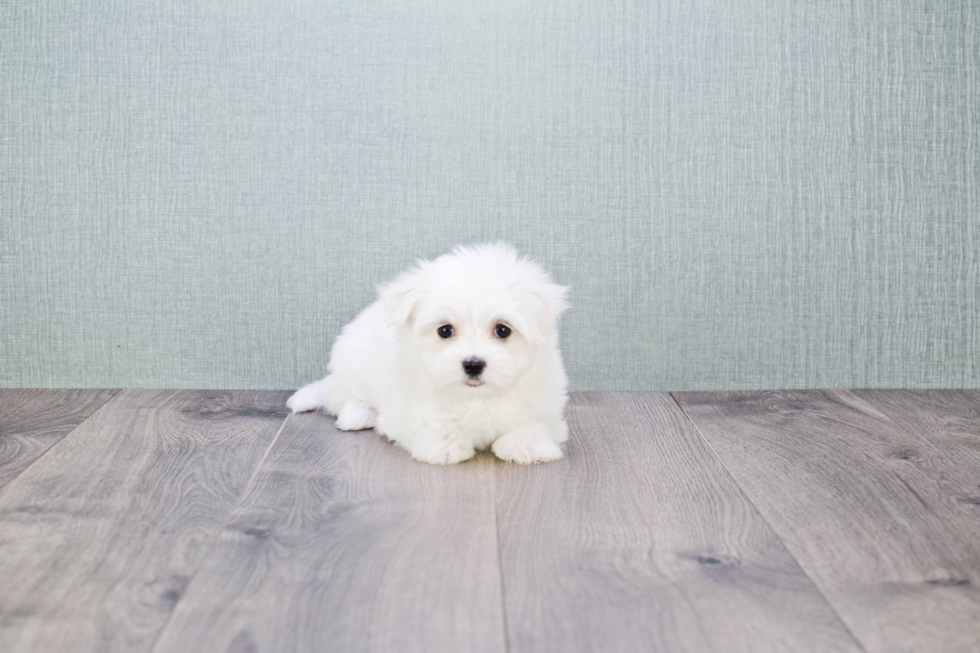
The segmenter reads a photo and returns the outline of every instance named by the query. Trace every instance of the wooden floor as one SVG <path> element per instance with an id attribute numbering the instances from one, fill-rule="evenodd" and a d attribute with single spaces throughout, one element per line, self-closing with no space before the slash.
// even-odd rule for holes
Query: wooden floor
<path id="1" fill-rule="evenodd" d="M 569 652 L 574 651 L 868 651 L 980 651 L 980 391 L 826 391 L 687 394 L 583 393 L 573 395 L 567 414 L 571 435 L 561 462 L 525 467 L 499 462 L 487 454 L 452 468 L 421 465 L 371 431 L 342 434 L 324 414 L 287 416 L 284 392 L 261 391 L 0 390 L 0 651 L 266 652 L 271 651 Z"/>

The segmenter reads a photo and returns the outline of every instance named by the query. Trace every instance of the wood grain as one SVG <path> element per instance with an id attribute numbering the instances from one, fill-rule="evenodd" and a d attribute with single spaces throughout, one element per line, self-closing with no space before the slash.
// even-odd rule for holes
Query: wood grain
<path id="1" fill-rule="evenodd" d="M 568 411 L 571 435 L 563 461 L 535 467 L 495 466 L 499 511 L 500 545 L 510 650 L 515 653 L 540 651 L 860 651 L 830 607 L 723 468 L 670 397 L 665 394 L 586 393 L 573 395 Z"/>
<path id="2" fill-rule="evenodd" d="M 147 651 L 211 547 L 226 517 L 285 418 L 283 392 L 123 391 L 9 484 L 0 499 L 0 651 Z"/>
<path id="3" fill-rule="evenodd" d="M 941 458 L 945 473 L 942 478 L 942 483 L 948 483 L 947 495 L 958 508 L 980 518 L 980 390 L 858 390 L 852 392 L 890 418 Z"/>
<path id="4" fill-rule="evenodd" d="M 847 391 L 680 394 L 675 396 L 735 478 L 868 651 L 980 651 L 980 522 L 972 505 L 965 505 L 961 498 L 974 495 L 979 472 L 975 456 L 953 459 L 931 443 L 935 434 L 907 430 L 858 397 Z"/>
<path id="5" fill-rule="evenodd" d="M 74 429 L 113 396 L 118 390 L 79 390 L 0 389 L 0 489 L 6 485 L 62 438 Z"/>
<path id="6" fill-rule="evenodd" d="M 457 466 L 441 467 L 419 463 L 372 432 L 341 433 L 321 413 L 291 416 L 222 534 L 214 552 L 190 586 L 155 648 L 156 653 L 195 651 L 352 651 L 497 652 L 505 650 L 495 532 L 492 460 L 487 454 Z"/>

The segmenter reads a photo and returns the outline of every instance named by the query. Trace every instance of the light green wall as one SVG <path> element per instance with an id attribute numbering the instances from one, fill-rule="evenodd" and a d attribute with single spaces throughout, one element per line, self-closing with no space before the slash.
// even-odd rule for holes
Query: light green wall
<path id="1" fill-rule="evenodd" d="M 708 389 L 782 387 L 979 386 L 980 363 L 980 2 L 738 2 L 456 2 L 428 0 L 397 2 L 93 2 L 5 2 L 0 9 L 0 386 L 292 387 L 323 375 L 332 338 L 383 282 L 416 258 L 437 255 L 455 244 L 503 238 L 536 257 L 573 289 L 562 341 L 574 389 Z"/>

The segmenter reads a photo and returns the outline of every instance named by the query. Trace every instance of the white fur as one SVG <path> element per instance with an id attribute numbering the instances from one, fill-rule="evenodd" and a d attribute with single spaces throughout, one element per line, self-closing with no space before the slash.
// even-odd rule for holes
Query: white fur
<path id="1" fill-rule="evenodd" d="M 439 464 L 457 463 L 473 456 L 476 450 L 489 448 L 501 459 L 527 464 L 555 460 L 563 456 L 559 444 L 568 438 L 563 413 L 567 398 L 567 380 L 558 345 L 558 320 L 567 306 L 567 288 L 553 283 L 548 273 L 503 242 L 458 248 L 432 261 L 422 261 L 388 284 L 378 287 L 379 297 L 344 328 L 332 347 L 328 377 L 299 389 L 286 403 L 295 413 L 325 407 L 342 430 L 373 428 L 410 452 L 417 460 Z M 461 362 L 474 356 L 487 362 L 477 387 L 469 385 Z M 446 323 L 454 327 L 453 337 L 441 339 L 436 330 Z M 493 333 L 499 323 L 513 329 L 505 340 Z"/>

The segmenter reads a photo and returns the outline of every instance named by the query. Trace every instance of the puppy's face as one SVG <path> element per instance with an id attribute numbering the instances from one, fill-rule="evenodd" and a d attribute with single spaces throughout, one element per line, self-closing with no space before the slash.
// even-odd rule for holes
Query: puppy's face
<path id="1" fill-rule="evenodd" d="M 485 288 L 469 293 L 466 289 L 442 287 L 426 294 L 419 304 L 412 324 L 411 335 L 433 382 L 442 386 L 464 386 L 470 389 L 499 390 L 512 386 L 515 379 L 531 365 L 533 345 L 523 327 L 523 318 L 513 298 L 506 293 Z"/>
<path id="2" fill-rule="evenodd" d="M 417 359 L 426 370 L 431 384 L 449 391 L 473 395 L 498 393 L 512 387 L 519 376 L 533 365 L 537 349 L 555 333 L 559 316 L 566 306 L 566 288 L 552 283 L 546 274 L 535 264 L 519 258 L 513 250 L 501 243 L 472 249 L 461 248 L 432 262 L 423 262 L 379 291 L 384 302 L 389 323 L 405 327 L 404 342 L 413 348 Z"/>

